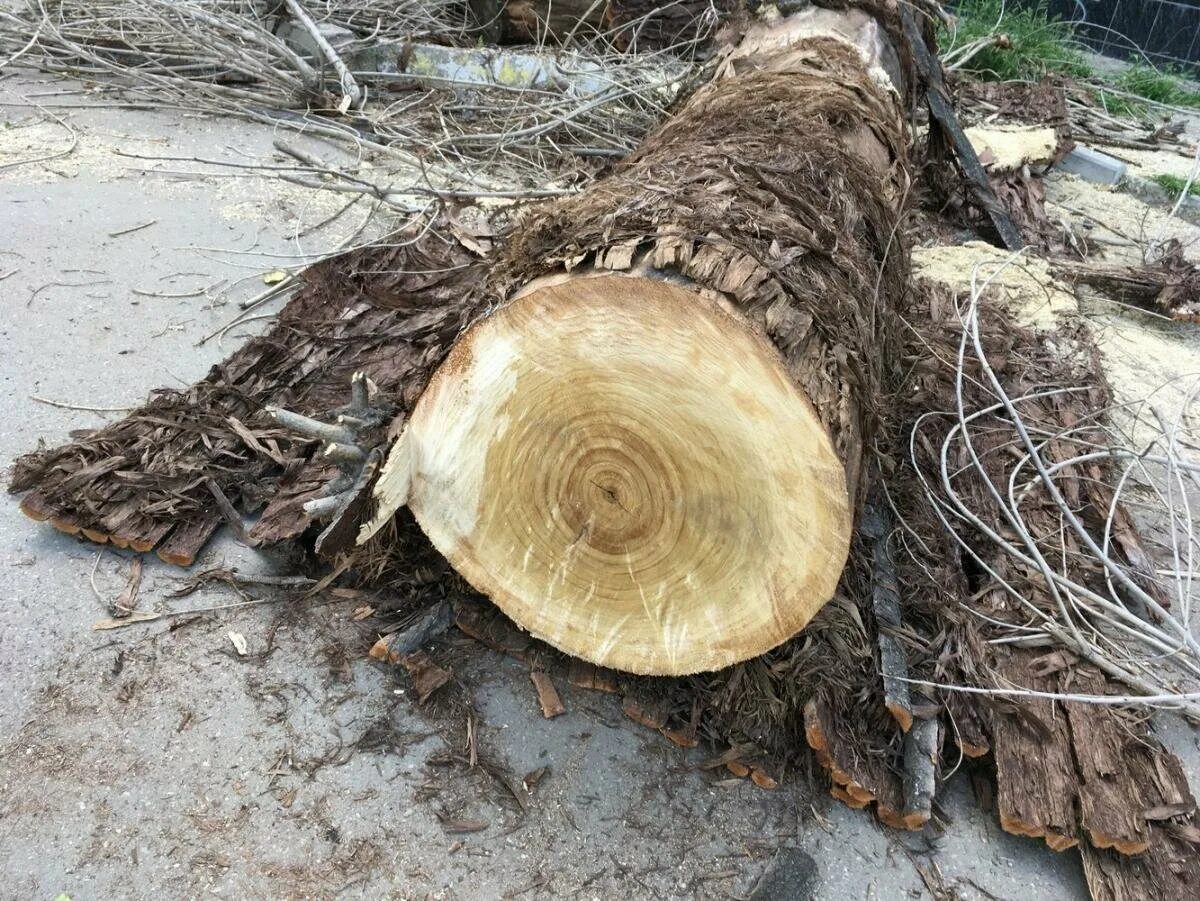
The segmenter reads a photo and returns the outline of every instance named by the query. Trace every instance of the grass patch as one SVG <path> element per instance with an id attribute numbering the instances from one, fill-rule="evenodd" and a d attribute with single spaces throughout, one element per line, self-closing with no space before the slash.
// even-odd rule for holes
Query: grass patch
<path id="1" fill-rule="evenodd" d="M 1151 179 L 1165 190 L 1171 197 L 1178 197 L 1183 191 L 1188 182 L 1185 178 L 1169 174 L 1158 174 Z M 1200 197 L 1200 182 L 1194 181 L 1188 190 L 1189 196 Z"/>
<path id="2" fill-rule="evenodd" d="M 1132 59 L 1129 68 L 1122 72 L 1112 86 L 1135 96 L 1131 97 L 1116 95 L 1101 89 L 1101 99 L 1108 112 L 1144 117 L 1150 114 L 1149 106 L 1139 102 L 1138 98 L 1172 106 L 1200 109 L 1200 92 L 1188 86 L 1179 70 L 1170 67 L 1156 68 L 1142 61 Z"/>
<path id="3" fill-rule="evenodd" d="M 1073 46 L 1074 35 L 1070 24 L 1049 15 L 1045 1 L 1030 7 L 1017 7 L 1009 0 L 961 0 L 956 11 L 956 27 L 951 31 L 942 26 L 938 44 L 948 53 L 998 34 L 1008 38 L 1004 42 L 985 47 L 971 56 L 961 69 L 985 80 L 1037 79 L 1047 74 L 1057 73 L 1080 78 L 1089 77 L 1094 73 L 1083 54 Z"/>

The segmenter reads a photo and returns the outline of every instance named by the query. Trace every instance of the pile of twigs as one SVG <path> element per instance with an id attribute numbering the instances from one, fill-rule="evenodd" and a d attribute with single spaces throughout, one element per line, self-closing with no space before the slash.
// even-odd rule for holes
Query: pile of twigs
<path id="1" fill-rule="evenodd" d="M 1130 688 L 1131 696 L 1069 699 L 1172 707 L 1200 720 L 1200 643 L 1191 620 L 1199 537 L 1194 528 L 1187 489 L 1200 487 L 1200 465 L 1184 454 L 1187 408 L 1200 390 L 1196 379 L 1181 408 L 1171 416 L 1153 408 L 1153 437 L 1138 447 L 1114 425 L 1111 408 L 1091 409 L 1086 387 L 1039 386 L 1011 393 L 995 374 L 980 339 L 979 295 L 1015 256 L 982 277 L 976 266 L 970 296 L 960 311 L 962 338 L 958 348 L 955 409 L 922 415 L 911 432 L 910 455 L 930 505 L 971 563 L 988 576 L 1004 598 L 992 616 L 973 604 L 970 614 L 983 618 L 994 643 L 1031 647 L 1063 647 Z M 1156 570 L 1125 509 L 1137 509 L 1148 521 L 1163 523 L 1173 570 Z M 997 694 L 1030 695 L 1029 691 L 999 683 L 995 689 L 969 689 Z M 1173 591 L 1163 591 L 1155 576 L 1172 575 Z M 1068 408 L 1088 411 L 1083 415 L 1038 415 Z M 1061 353 L 1071 354 L 1070 339 L 1060 337 Z M 989 403 L 968 401 L 982 389 Z"/>
<path id="2" fill-rule="evenodd" d="M 309 0 L 306 6 L 318 22 L 328 22 L 351 30 L 364 40 L 434 40 L 440 42 L 471 43 L 474 37 L 472 30 L 475 25 L 468 11 L 468 4 L 462 0 L 361 0 Z"/>
<path id="3" fill-rule="evenodd" d="M 481 51 L 457 46 L 470 40 L 464 5 L 444 0 L 391 4 L 362 0 L 270 3 L 256 0 L 107 0 L 99 5 L 75 0 L 31 0 L 18 14 L 0 13 L 0 60 L 22 60 L 50 71 L 101 82 L 140 103 L 151 102 L 236 116 L 331 140 L 351 151 L 355 162 L 369 156 L 388 180 L 367 190 L 390 198 L 488 195 L 527 197 L 570 192 L 589 172 L 581 157 L 622 157 L 659 121 L 667 105 L 698 67 L 672 53 L 618 53 L 590 35 L 588 47 Z M 408 45 L 410 54 L 442 54 L 420 75 L 388 66 L 362 71 L 355 68 L 355 52 L 383 38 L 434 39 L 438 45 Z M 322 21 L 354 28 L 358 38 L 336 48 L 325 45 L 315 59 L 280 37 L 283 26 L 316 33 Z M 516 78 L 506 80 L 480 76 L 477 54 L 516 54 Z"/>

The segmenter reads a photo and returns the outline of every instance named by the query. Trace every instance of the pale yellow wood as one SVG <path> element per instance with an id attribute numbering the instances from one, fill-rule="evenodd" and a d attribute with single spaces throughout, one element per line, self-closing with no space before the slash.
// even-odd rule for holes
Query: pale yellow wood
<path id="1" fill-rule="evenodd" d="M 376 491 L 383 514 L 406 501 L 432 542 L 466 578 L 524 628 L 557 648 L 594 663 L 641 674 L 681 674 L 714 669 L 763 653 L 797 633 L 833 594 L 847 555 L 851 524 L 843 468 L 809 402 L 788 377 L 774 348 L 728 306 L 678 285 L 651 278 L 605 276 L 567 280 L 526 294 L 471 328 L 444 362 L 420 400 L 379 484 L 403 487 L 403 498 Z"/>

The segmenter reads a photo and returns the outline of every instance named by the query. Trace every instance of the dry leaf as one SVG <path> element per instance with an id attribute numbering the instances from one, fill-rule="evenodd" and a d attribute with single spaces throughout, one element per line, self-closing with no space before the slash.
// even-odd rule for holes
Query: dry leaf
<path id="1" fill-rule="evenodd" d="M 231 631 L 227 634 L 231 642 L 240 656 L 246 656 L 248 649 L 245 637 L 240 633 Z"/>
<path id="2" fill-rule="evenodd" d="M 366 605 L 355 608 L 351 616 L 352 621 L 361 621 L 373 615 L 375 611 L 373 607 Z"/>

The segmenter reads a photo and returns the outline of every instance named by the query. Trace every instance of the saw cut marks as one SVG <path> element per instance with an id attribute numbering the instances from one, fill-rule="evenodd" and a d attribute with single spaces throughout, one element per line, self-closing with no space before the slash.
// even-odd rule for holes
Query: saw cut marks
<path id="1" fill-rule="evenodd" d="M 641 674 L 683 674 L 716 669 L 762 653 L 797 633 L 832 595 L 847 557 L 851 520 L 843 467 L 809 401 L 786 374 L 776 351 L 730 308 L 684 287 L 649 277 L 574 278 L 534 290 L 477 324 L 458 342 L 421 399 L 386 469 L 407 468 L 407 503 L 431 541 L 469 581 L 536 637 L 591 663 Z"/>

